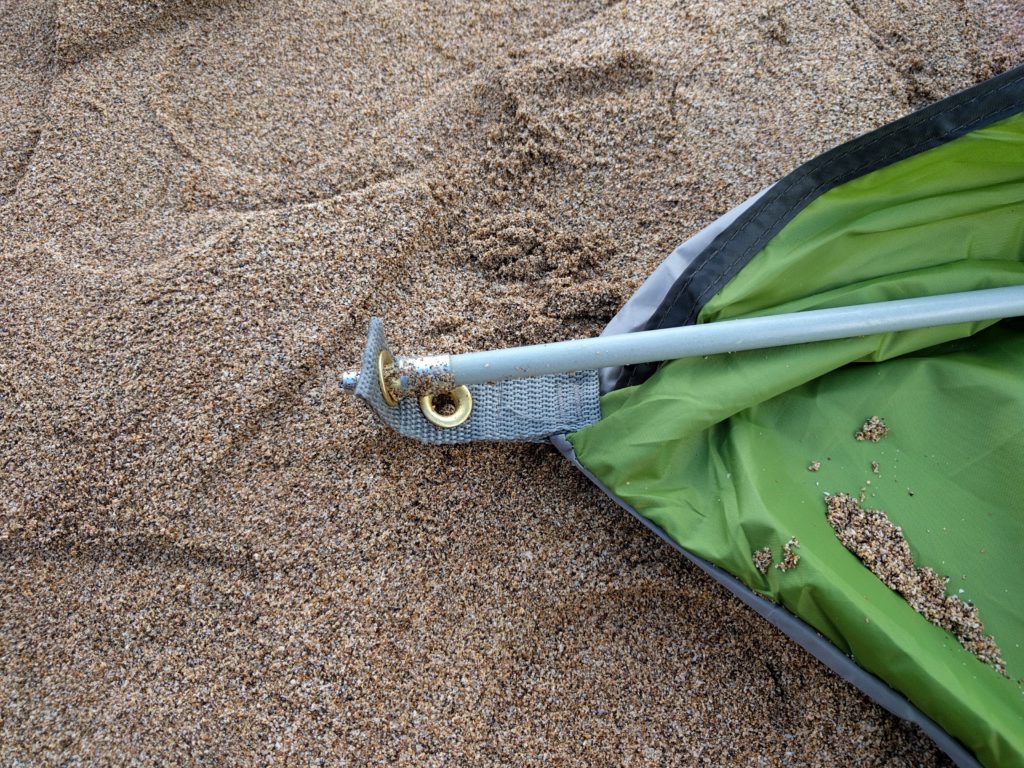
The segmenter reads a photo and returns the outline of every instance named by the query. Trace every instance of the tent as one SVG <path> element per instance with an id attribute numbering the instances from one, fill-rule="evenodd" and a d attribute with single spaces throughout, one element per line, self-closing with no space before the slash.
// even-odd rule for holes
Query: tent
<path id="1" fill-rule="evenodd" d="M 385 402 L 373 372 L 386 343 L 379 323 L 372 327 L 357 390 L 391 426 L 431 443 L 481 439 L 548 439 L 610 496 L 813 654 L 892 712 L 918 723 L 959 765 L 1024 766 L 1024 431 L 1024 321 L 991 319 L 786 346 L 475 385 L 473 417 L 450 429 L 425 421 L 413 401 Z M 677 248 L 614 318 L 604 333 L 613 335 L 1024 284 L 1024 68 L 1018 68 L 827 152 L 802 166 Z"/>

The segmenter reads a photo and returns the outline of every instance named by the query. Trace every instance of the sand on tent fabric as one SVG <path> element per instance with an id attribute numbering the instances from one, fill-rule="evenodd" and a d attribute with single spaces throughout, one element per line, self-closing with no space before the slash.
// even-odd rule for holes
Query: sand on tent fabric
<path id="1" fill-rule="evenodd" d="M 869 441 L 877 443 L 888 434 L 889 430 L 883 419 L 877 416 L 872 416 L 864 422 L 862 426 L 855 434 L 855 439 L 859 441 Z"/>
<path id="2" fill-rule="evenodd" d="M 912 608 L 930 622 L 953 634 L 964 648 L 1005 676 L 1006 669 L 997 644 L 991 636 L 986 634 L 977 607 L 955 595 L 946 594 L 947 579 L 926 566 L 916 566 L 909 545 L 900 527 L 893 524 L 884 511 L 864 507 L 853 497 L 840 493 L 826 497 L 827 518 L 840 542 L 855 555 L 888 587 L 902 596 Z"/>
<path id="3" fill-rule="evenodd" d="M 773 557 L 770 546 L 765 546 L 752 553 L 752 561 L 756 568 L 762 575 L 766 575 L 773 562 Z"/>
<path id="4" fill-rule="evenodd" d="M 1015 3 L 942 0 L 870 3 L 798 2 L 437 2 L 0 0 L 0 723 L 4 761 L 36 765 L 112 762 L 526 764 L 946 764 L 924 736 L 867 701 L 616 509 L 549 448 L 517 445 L 425 448 L 383 431 L 358 403 L 337 393 L 337 373 L 357 364 L 369 317 L 383 316 L 397 353 L 451 353 L 594 334 L 677 243 L 809 157 L 1019 62 L 1022 23 Z"/>

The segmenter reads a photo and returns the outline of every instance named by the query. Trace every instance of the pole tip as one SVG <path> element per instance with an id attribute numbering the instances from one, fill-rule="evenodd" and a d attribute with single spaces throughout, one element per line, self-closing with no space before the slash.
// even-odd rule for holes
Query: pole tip
<path id="1" fill-rule="evenodd" d="M 360 370 L 350 370 L 342 372 L 340 382 L 341 389 L 345 391 L 354 392 L 358 384 L 360 374 Z"/>

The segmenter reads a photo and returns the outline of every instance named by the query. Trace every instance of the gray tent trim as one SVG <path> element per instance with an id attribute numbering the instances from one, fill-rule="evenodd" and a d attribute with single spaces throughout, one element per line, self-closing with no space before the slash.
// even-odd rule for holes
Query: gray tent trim
<path id="1" fill-rule="evenodd" d="M 760 596 L 732 575 L 712 564 L 692 554 L 671 539 L 665 531 L 639 513 L 612 492 L 577 460 L 573 447 L 563 434 L 550 436 L 550 441 L 570 462 L 611 499 L 661 539 L 667 543 L 765 619 L 842 678 L 856 687 L 870 699 L 894 715 L 916 725 L 960 768 L 981 768 L 980 764 L 967 749 L 903 696 L 877 677 L 857 666 L 855 662 L 809 625 L 782 607 Z"/>

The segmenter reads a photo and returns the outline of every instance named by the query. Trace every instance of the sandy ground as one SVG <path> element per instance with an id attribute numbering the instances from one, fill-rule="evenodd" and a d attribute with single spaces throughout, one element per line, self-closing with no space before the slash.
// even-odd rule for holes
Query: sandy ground
<path id="1" fill-rule="evenodd" d="M 595 333 L 672 246 L 816 153 L 1024 60 L 1024 19 L 1017 3 L 776 1 L 736 2 L 421 2 L 0 0 L 0 762 L 4 765 L 182 764 L 665 765 L 945 765 L 928 740 L 868 702 L 615 508 L 546 446 L 421 447 L 388 434 L 334 385 L 338 371 L 355 363 L 369 316 L 382 315 L 400 352 L 456 351 Z"/>

